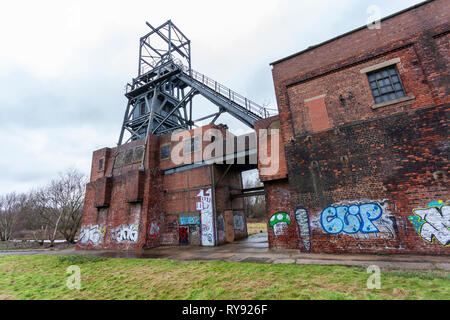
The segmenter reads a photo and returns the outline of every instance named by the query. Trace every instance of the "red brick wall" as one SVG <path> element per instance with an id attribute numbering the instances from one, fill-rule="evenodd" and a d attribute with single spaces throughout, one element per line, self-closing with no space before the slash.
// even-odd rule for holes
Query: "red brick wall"
<path id="1" fill-rule="evenodd" d="M 448 149 L 448 124 L 449 104 L 434 107 L 419 109 L 339 127 L 335 129 L 311 135 L 299 135 L 286 148 L 288 163 L 289 181 L 279 181 L 265 182 L 267 197 L 268 218 L 276 212 L 290 213 L 292 222 L 285 236 L 274 237 L 272 228 L 269 227 L 269 238 L 272 247 L 281 248 L 304 249 L 295 222 L 294 211 L 297 206 L 303 206 L 309 212 L 311 252 L 349 252 L 353 253 L 376 252 L 431 254 L 449 254 L 448 247 L 436 240 L 432 243 L 425 241 L 410 221 L 415 209 L 427 208 L 429 203 L 441 200 L 445 202 L 450 200 L 450 193 L 447 186 L 449 174 Z M 382 210 L 381 218 L 372 221 L 380 232 L 349 234 L 345 232 L 330 234 L 321 222 L 322 213 L 327 207 L 359 206 L 368 203 L 378 205 Z M 445 217 L 430 222 L 433 226 L 437 226 L 443 233 L 449 234 L 443 226 L 449 224 Z"/>
<path id="2" fill-rule="evenodd" d="M 273 117 L 257 121 L 254 126 L 257 137 L 260 137 L 260 131 L 262 130 L 266 131 L 269 135 L 266 140 L 258 138 L 258 165 L 259 177 L 262 182 L 279 179 L 283 179 L 287 177 L 287 169 L 282 136 L 280 120 L 278 116 Z M 278 155 L 272 155 L 272 143 L 276 143 L 279 147 L 279 151 Z M 271 129 L 279 130 L 279 134 L 270 133 Z M 266 159 L 262 159 L 262 157 L 267 157 L 270 161 L 269 165 Z M 271 167 L 276 168 L 276 170 L 272 170 Z"/>
<path id="3" fill-rule="evenodd" d="M 299 248 L 298 242 L 299 244 L 297 229 L 294 223 L 290 224 L 284 235 L 275 236 L 274 232 L 274 228 L 270 226 L 269 221 L 274 215 L 281 212 L 289 214 L 291 217 L 291 221 L 294 221 L 294 203 L 292 200 L 292 191 L 286 178 L 281 180 L 265 182 L 266 200 L 267 219 L 268 227 L 269 247 L 272 249 L 286 249 L 288 248 L 295 249 Z"/>
<path id="4" fill-rule="evenodd" d="M 164 245 L 177 245 L 179 242 L 180 215 L 199 216 L 199 211 L 196 210 L 196 203 L 198 200 L 197 196 L 201 189 L 207 189 L 211 188 L 211 170 L 210 166 L 202 167 L 164 176 L 163 180 L 164 192 L 164 197 L 162 203 L 164 203 L 167 220 L 163 231 Z"/>
<path id="5" fill-rule="evenodd" d="M 286 212 L 290 216 L 291 224 L 277 236 L 269 225 L 270 247 L 306 250 L 307 244 L 311 246 L 311 252 L 350 252 L 354 253 L 375 252 L 434 254 L 448 254 L 450 250 L 437 240 L 431 243 L 421 238 L 419 226 L 412 223 L 415 209 L 427 207 L 431 201 L 450 201 L 447 183 L 449 174 L 448 155 L 448 107 L 450 101 L 448 91 L 450 2 L 442 0 L 435 0 L 381 22 L 381 30 L 362 29 L 275 64 L 273 70 L 288 176 L 286 180 L 265 179 L 269 220 L 276 212 Z M 394 59 L 401 60 L 396 65 L 407 96 L 413 99 L 374 109 L 375 104 L 364 69 Z M 349 230 L 339 232 L 341 226 L 336 219 L 322 219 L 322 215 L 332 214 L 333 210 L 351 210 L 361 217 L 371 208 L 373 217 L 382 212 L 380 219 L 371 221 L 379 232 L 368 231 L 356 222 L 352 225 L 358 232 Z M 311 98 L 323 96 L 322 115 L 312 112 Z M 446 235 L 449 222 L 435 217 L 432 222 Z M 308 212 L 307 219 L 297 224 L 295 213 L 300 206 Z M 308 229 L 310 233 L 301 233 L 301 225 Z M 367 219 L 365 227 L 372 227 Z"/>
<path id="6" fill-rule="evenodd" d="M 105 148 L 94 152 L 92 163 L 91 182 L 88 183 L 82 221 L 81 236 L 77 246 L 78 249 L 107 249 L 130 250 L 156 247 L 162 245 L 179 245 L 180 217 L 199 217 L 200 213 L 195 206 L 199 200 L 197 196 L 200 191 L 212 188 L 211 165 L 165 174 L 164 170 L 179 168 L 185 164 L 175 165 L 170 159 L 161 161 L 161 146 L 170 142 L 172 147 L 176 144 L 171 142 L 171 134 L 162 137 L 150 136 L 144 158 L 139 156 L 139 152 L 144 150 L 144 141 L 140 140 L 131 142 L 116 149 Z M 232 169 L 220 182 L 215 193 L 215 201 L 217 210 L 222 216 L 227 209 L 243 214 L 243 199 L 231 200 L 230 194 L 238 192 L 242 189 L 241 171 Z M 191 245 L 199 245 L 201 232 L 200 227 L 190 226 Z M 219 129 L 226 137 L 226 126 L 210 125 L 188 133 L 202 134 L 212 127 Z M 227 165 L 215 165 L 215 178 L 217 183 L 226 170 Z M 210 141 L 203 141 L 202 146 L 198 153 L 200 156 Z M 246 236 L 246 228 L 237 233 L 236 239 Z M 102 170 L 98 167 L 100 158 L 104 163 Z M 144 162 L 145 170 L 141 169 Z M 226 240 L 222 236 L 222 243 Z"/>
<path id="7" fill-rule="evenodd" d="M 443 0 L 436 0 L 391 18 L 383 21 L 380 30 L 370 30 L 366 28 L 335 40 L 273 65 L 273 75 L 284 143 L 300 132 L 311 131 L 310 120 L 304 109 L 304 100 L 327 93 L 325 101 L 329 116 L 335 126 L 344 122 L 360 120 L 385 114 L 428 105 L 449 102 L 448 87 L 448 67 L 449 63 L 448 46 L 448 35 L 450 16 L 450 2 Z M 416 100 L 373 111 L 370 107 L 373 103 L 366 76 L 358 71 L 366 66 L 391 59 L 393 57 L 400 57 L 399 71 L 404 82 L 407 94 L 416 96 Z M 341 94 L 346 107 L 341 106 L 340 99 Z"/>
<path id="8" fill-rule="evenodd" d="M 288 81 L 293 78 L 298 77 L 300 73 L 304 74 L 350 58 L 354 58 L 356 52 L 361 57 L 367 52 L 381 48 L 390 43 L 413 38 L 417 34 L 444 24 L 448 24 L 450 20 L 450 3 L 445 0 L 436 0 L 429 3 L 389 19 L 382 21 L 380 30 L 375 29 L 371 30 L 366 28 L 357 32 L 350 34 L 333 41 L 281 62 L 274 65 L 273 73 L 274 79 L 276 84 Z M 311 25 L 311 29 L 315 26 Z"/>
<path id="9" fill-rule="evenodd" d="M 161 172 L 158 168 L 158 163 L 155 157 L 159 144 L 157 137 L 150 137 L 145 155 L 146 171 L 140 171 L 142 161 L 135 157 L 136 149 L 143 148 L 144 143 L 141 139 L 122 146 L 118 149 L 104 149 L 94 152 L 91 179 L 87 187 L 82 222 L 81 238 L 77 245 L 77 249 L 113 249 L 124 250 L 137 249 L 145 247 L 154 247 L 160 245 L 160 235 L 158 231 L 164 223 L 163 207 L 161 206 L 162 190 Z M 116 153 L 124 153 L 133 150 L 133 157 L 128 165 L 114 166 Z M 98 161 L 101 157 L 105 159 L 105 168 L 103 172 L 98 171 Z M 149 229 L 154 224 L 151 236 Z"/>

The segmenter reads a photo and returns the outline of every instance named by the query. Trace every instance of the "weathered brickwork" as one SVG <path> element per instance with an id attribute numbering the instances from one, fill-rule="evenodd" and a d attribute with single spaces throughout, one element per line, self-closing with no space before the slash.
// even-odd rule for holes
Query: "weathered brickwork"
<path id="1" fill-rule="evenodd" d="M 287 165 L 287 179 L 279 180 L 277 174 L 264 180 L 267 197 L 269 240 L 271 248 L 289 248 L 312 252 L 342 252 L 361 253 L 370 252 L 436 254 L 449 254 L 450 234 L 449 192 L 448 188 L 449 162 L 448 120 L 449 116 L 449 35 L 450 5 L 448 1 L 437 0 L 424 3 L 382 21 L 380 30 L 363 28 L 273 64 L 273 74 L 278 104 L 284 153 Z M 405 99 L 381 105 L 376 105 L 368 79 L 367 72 L 392 65 L 396 67 L 405 92 Z"/>
<path id="2" fill-rule="evenodd" d="M 347 235 L 332 236 L 335 242 L 330 241 L 330 237 L 319 224 L 313 239 L 313 249 L 323 251 L 345 250 L 355 252 L 361 249 L 376 251 L 420 252 L 423 248 L 422 241 L 417 235 L 412 224 L 408 220 L 414 209 L 428 206 L 432 200 L 448 200 L 450 195 L 447 188 L 449 167 L 448 160 L 448 132 L 446 123 L 448 118 L 449 105 L 420 109 L 411 113 L 407 112 L 339 127 L 335 129 L 310 136 L 306 135 L 299 136 L 286 147 L 288 162 L 290 187 L 294 190 L 292 194 L 292 201 L 309 209 L 311 216 L 315 215 L 318 220 L 322 210 L 333 204 L 346 200 L 388 200 L 389 211 L 394 219 L 392 226 L 395 235 L 386 242 L 376 238 L 377 232 L 363 240 L 354 241 Z M 447 250 L 441 244 L 427 245 L 427 253 L 441 253 Z"/>
<path id="3" fill-rule="evenodd" d="M 161 148 L 165 145 L 169 145 L 171 151 L 177 143 L 171 140 L 171 134 L 160 137 L 150 135 L 146 148 L 143 140 L 134 141 L 114 149 L 105 148 L 94 152 L 93 156 L 90 182 L 87 186 L 81 229 L 77 249 L 86 249 L 137 250 L 144 248 L 152 248 L 164 245 L 202 245 L 208 238 L 203 239 L 203 233 L 208 232 L 213 244 L 217 227 L 217 245 L 247 237 L 247 231 L 243 200 L 230 198 L 232 193 L 240 193 L 242 189 L 242 178 L 239 169 L 227 170 L 227 165 L 213 164 L 180 170 L 185 164 L 175 164 L 170 157 L 162 160 Z M 202 128 L 184 133 L 192 136 L 201 134 L 212 128 L 219 130 L 226 136 L 226 126 L 209 125 Z M 186 156 L 186 160 L 195 156 L 201 156 L 211 141 L 203 141 L 197 151 Z M 206 225 L 202 219 L 205 215 L 211 218 L 211 225 Z"/>

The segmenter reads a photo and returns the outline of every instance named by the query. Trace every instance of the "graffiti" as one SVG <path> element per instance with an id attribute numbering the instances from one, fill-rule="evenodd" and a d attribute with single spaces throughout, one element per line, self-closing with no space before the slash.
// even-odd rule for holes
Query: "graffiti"
<path id="1" fill-rule="evenodd" d="M 106 232 L 106 227 L 101 227 L 97 225 L 93 226 L 91 226 L 83 227 L 80 232 L 79 237 L 79 242 L 83 244 L 87 244 L 90 243 L 96 245 L 100 244 L 102 241 Z"/>
<path id="2" fill-rule="evenodd" d="M 181 226 L 188 225 L 199 225 L 200 223 L 200 221 L 199 217 L 195 216 L 193 217 L 180 217 L 180 224 Z"/>
<path id="3" fill-rule="evenodd" d="M 213 211 L 212 204 L 212 193 L 210 188 L 206 190 L 201 190 L 197 196 L 201 200 L 196 203 L 196 210 L 201 211 L 201 228 L 202 246 L 215 246 L 214 229 Z"/>
<path id="4" fill-rule="evenodd" d="M 299 233 L 299 235 L 303 245 L 308 253 L 311 249 L 310 230 L 309 215 L 307 209 L 303 207 L 299 206 L 295 210 L 294 214 L 297 222 Z"/>
<path id="5" fill-rule="evenodd" d="M 233 218 L 233 220 L 234 230 L 242 232 L 246 231 L 245 230 L 245 226 L 244 217 L 241 215 L 243 214 L 235 214 Z"/>
<path id="6" fill-rule="evenodd" d="M 331 234 L 339 234 L 342 232 L 349 234 L 354 234 L 358 232 L 367 233 L 372 233 L 379 232 L 378 228 L 371 222 L 378 219 L 382 216 L 382 210 L 379 205 L 372 203 L 368 203 L 366 204 L 349 206 L 331 207 L 326 208 L 322 213 L 321 220 L 322 226 L 325 231 Z"/>
<path id="7" fill-rule="evenodd" d="M 310 224 L 311 230 L 315 230 L 335 235 L 340 234 L 345 234 L 357 239 L 361 239 L 368 240 L 376 238 L 381 238 L 386 239 L 398 237 L 398 228 L 396 219 L 389 209 L 389 203 L 387 199 L 383 200 L 374 200 L 364 199 L 357 201 L 344 201 L 333 204 L 321 212 L 310 215 Z"/>
<path id="8" fill-rule="evenodd" d="M 190 225 L 189 228 L 189 244 L 192 245 L 200 245 L 200 230 L 199 225 Z"/>
<path id="9" fill-rule="evenodd" d="M 413 210 L 414 215 L 409 217 L 409 221 L 414 225 L 415 229 L 419 234 L 421 238 L 430 243 L 434 243 L 435 238 L 442 246 L 450 246 L 450 203 L 444 203 L 444 201 L 434 201 L 430 203 L 428 208 L 422 209 L 417 209 Z"/>
<path id="10" fill-rule="evenodd" d="M 131 225 L 126 225 L 120 226 L 114 230 L 114 228 L 111 232 L 111 235 L 112 239 L 116 241 L 118 243 L 127 242 L 131 242 L 136 243 L 138 240 L 138 233 L 139 225 L 135 225 L 133 224 Z"/>
<path id="11" fill-rule="evenodd" d="M 286 213 L 281 213 L 281 212 L 272 216 L 270 220 L 270 226 L 273 228 L 275 236 L 279 236 L 286 235 L 288 227 L 291 223 L 290 216 Z"/>
<path id="12" fill-rule="evenodd" d="M 323 210 L 321 217 L 321 223 L 324 230 L 330 234 L 339 234 L 343 232 L 347 234 L 354 234 L 359 232 L 364 233 L 376 233 L 380 231 L 373 222 L 381 218 L 383 211 L 379 205 L 375 203 L 365 203 L 357 205 L 347 206 L 329 207 Z"/>
<path id="13" fill-rule="evenodd" d="M 225 231 L 225 221 L 223 215 L 219 215 L 217 218 L 218 222 L 218 231 L 226 232 Z"/>
<path id="14" fill-rule="evenodd" d="M 178 221 L 171 221 L 173 222 L 168 222 L 167 224 L 167 228 L 169 232 L 173 232 L 177 230 L 179 226 L 179 225 Z"/>
<path id="15" fill-rule="evenodd" d="M 159 224 L 152 223 L 149 229 L 149 235 L 150 239 L 157 239 L 159 237 L 160 229 L 158 225 Z"/>
<path id="16" fill-rule="evenodd" d="M 221 243 L 225 241 L 226 239 L 226 234 L 225 230 L 226 230 L 225 224 L 225 220 L 223 215 L 219 215 L 217 218 L 217 232 L 218 230 L 217 236 L 218 234 L 219 243 Z"/>
<path id="17" fill-rule="evenodd" d="M 188 245 L 189 243 L 189 227 L 179 227 L 179 241 L 180 245 Z"/>

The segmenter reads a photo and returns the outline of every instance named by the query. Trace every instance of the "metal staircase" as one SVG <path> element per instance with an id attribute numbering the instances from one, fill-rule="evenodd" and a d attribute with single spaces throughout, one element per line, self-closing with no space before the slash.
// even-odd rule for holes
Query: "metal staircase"
<path id="1" fill-rule="evenodd" d="M 203 96 L 219 107 L 219 109 L 230 114 L 244 123 L 248 126 L 253 128 L 253 123 L 258 120 L 269 117 L 271 110 L 260 106 L 254 102 L 246 98 L 232 90 L 222 85 L 216 81 L 196 71 L 185 68 L 179 76 L 180 79 L 191 87 L 196 89 Z"/>

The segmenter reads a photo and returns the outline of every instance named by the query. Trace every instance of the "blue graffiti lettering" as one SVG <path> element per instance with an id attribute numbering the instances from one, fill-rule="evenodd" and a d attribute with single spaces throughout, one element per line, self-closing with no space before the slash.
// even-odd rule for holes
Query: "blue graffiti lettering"
<path id="1" fill-rule="evenodd" d="M 321 215 L 321 223 L 324 230 L 330 234 L 339 234 L 343 232 L 347 234 L 355 234 L 359 232 L 364 233 L 376 233 L 380 230 L 371 222 L 377 220 L 382 216 L 382 209 L 378 204 L 370 203 L 365 204 L 348 206 L 330 207 L 324 209 Z"/>
<path id="2" fill-rule="evenodd" d="M 184 226 L 185 225 L 198 225 L 200 224 L 200 220 L 199 217 L 180 217 L 180 225 Z"/>

